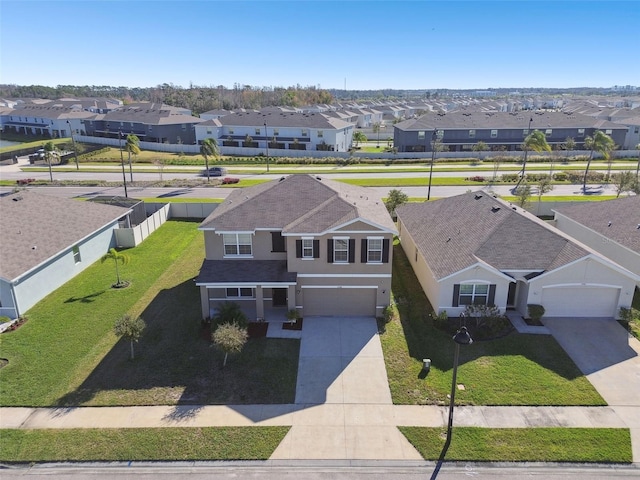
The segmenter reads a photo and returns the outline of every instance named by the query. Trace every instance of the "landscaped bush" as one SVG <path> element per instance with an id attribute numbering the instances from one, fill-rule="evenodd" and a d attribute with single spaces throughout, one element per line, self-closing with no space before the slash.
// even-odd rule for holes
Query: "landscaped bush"
<path id="1" fill-rule="evenodd" d="M 568 176 L 567 174 L 563 172 L 558 172 L 560 173 L 554 173 L 553 178 L 555 181 L 559 182 L 563 182 L 568 180 Z"/>
<path id="2" fill-rule="evenodd" d="M 517 182 L 519 178 L 519 175 L 517 174 L 505 174 L 501 175 L 501 180 L 504 182 Z"/>
<path id="3" fill-rule="evenodd" d="M 481 176 L 474 176 L 470 177 L 466 180 L 477 182 L 483 182 L 486 180 L 485 177 Z"/>
<path id="4" fill-rule="evenodd" d="M 532 304 L 528 304 L 527 306 L 529 318 L 535 322 L 539 322 L 544 315 L 545 311 L 545 309 L 542 305 Z"/>

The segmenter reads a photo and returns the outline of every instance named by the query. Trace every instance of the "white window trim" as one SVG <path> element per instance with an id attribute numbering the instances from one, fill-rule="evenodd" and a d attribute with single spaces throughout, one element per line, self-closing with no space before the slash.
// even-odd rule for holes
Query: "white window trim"
<path id="1" fill-rule="evenodd" d="M 367 264 L 382 264 L 383 262 L 384 237 L 367 237 Z M 372 250 L 370 246 L 370 240 L 380 240 L 380 249 Z M 380 260 L 370 260 L 370 252 L 380 252 Z"/>
<path id="2" fill-rule="evenodd" d="M 252 233 L 242 232 L 234 233 L 228 232 L 222 234 L 223 250 L 223 258 L 253 258 L 253 244 L 252 246 L 253 235 Z M 252 242 L 248 244 L 251 249 L 251 254 L 240 254 L 240 245 L 247 245 L 245 244 L 240 244 L 238 235 L 249 235 Z M 231 243 L 225 243 L 225 236 L 230 236 L 233 235 L 236 237 L 236 241 L 235 245 L 238 253 L 235 254 L 226 252 L 226 245 L 234 245 Z"/>
<path id="3" fill-rule="evenodd" d="M 489 295 L 491 283 L 480 281 L 475 282 L 464 282 L 459 284 L 461 290 L 463 286 L 472 286 L 474 291 L 470 294 L 464 294 L 460 291 L 458 294 L 458 305 L 462 307 L 466 307 L 468 305 L 475 305 L 474 301 L 476 296 L 481 297 L 486 297 L 486 302 L 482 305 L 488 305 L 489 299 Z M 465 304 L 461 302 L 461 295 L 467 296 L 471 296 L 471 304 Z M 487 287 L 486 293 L 476 293 L 476 287 L 481 285 Z"/>
<path id="4" fill-rule="evenodd" d="M 350 237 L 333 237 L 333 264 L 349 264 L 349 243 Z M 338 250 L 341 252 L 346 252 L 346 260 L 336 260 L 336 252 L 338 251 L 336 248 L 336 240 L 346 241 L 346 249 Z"/>
<path id="5" fill-rule="evenodd" d="M 240 299 L 245 298 L 243 299 L 255 298 L 255 292 L 253 288 L 251 287 L 225 287 L 225 298 Z M 236 296 L 229 295 L 228 290 L 232 290 L 231 289 L 237 290 L 238 295 Z M 251 295 L 242 295 L 242 291 L 243 289 L 247 289 L 251 290 Z"/>
<path id="6" fill-rule="evenodd" d="M 314 253 L 313 242 L 314 238 L 312 237 L 302 237 L 301 242 L 302 240 L 302 257 L 300 257 L 304 260 L 314 260 Z M 311 248 L 310 246 L 311 251 L 311 255 L 305 255 L 305 241 L 310 241 L 311 243 Z"/>

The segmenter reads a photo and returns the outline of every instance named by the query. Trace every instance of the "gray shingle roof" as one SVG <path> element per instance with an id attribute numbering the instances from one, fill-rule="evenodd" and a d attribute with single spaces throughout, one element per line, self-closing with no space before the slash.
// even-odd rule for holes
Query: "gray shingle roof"
<path id="1" fill-rule="evenodd" d="M 411 236 L 437 278 L 442 278 L 482 261 L 501 271 L 512 270 L 550 271 L 590 253 L 555 232 L 548 226 L 513 209 L 507 204 L 483 192 L 475 192 L 426 203 L 401 205 L 397 210 L 398 219 L 402 221 L 403 227 Z"/>
<path id="2" fill-rule="evenodd" d="M 198 276 L 196 279 L 196 284 L 207 283 L 207 284 L 218 283 L 222 284 L 227 283 L 291 283 L 295 284 L 297 280 L 297 273 L 287 271 L 287 262 L 276 260 L 204 260 Z"/>
<path id="3" fill-rule="evenodd" d="M 310 175 L 291 175 L 282 179 L 235 191 L 203 221 L 200 228 L 221 231 L 253 231 L 259 228 L 283 229 L 283 233 L 321 233 L 351 220 L 363 219 L 395 233 L 395 227 L 381 199 L 375 197 L 365 188 L 324 179 L 320 180 Z"/>
<path id="4" fill-rule="evenodd" d="M 640 251 L 640 204 L 640 195 L 599 202 L 586 202 L 555 208 L 557 212 L 640 254 Z"/>
<path id="5" fill-rule="evenodd" d="M 227 126 L 262 126 L 266 121 L 268 128 L 277 127 L 283 128 L 288 127 L 325 129 L 344 129 L 353 125 L 340 119 L 319 113 L 276 112 L 263 112 L 247 111 L 249 112 L 237 113 L 223 116 L 219 119 L 222 125 Z"/>
<path id="6" fill-rule="evenodd" d="M 81 240 L 127 214 L 130 210 L 126 208 L 80 201 L 38 194 L 25 190 L 0 198 L 0 216 L 2 224 L 2 239 L 0 245 L 0 277 L 10 281 L 15 279 L 54 256 L 73 246 Z"/>

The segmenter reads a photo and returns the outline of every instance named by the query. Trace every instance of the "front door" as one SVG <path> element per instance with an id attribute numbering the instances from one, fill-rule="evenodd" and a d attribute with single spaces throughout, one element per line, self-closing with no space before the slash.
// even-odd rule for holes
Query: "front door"
<path id="1" fill-rule="evenodd" d="M 517 282 L 513 282 L 509 284 L 508 293 L 507 304 L 507 308 L 515 309 Z"/>
<path id="2" fill-rule="evenodd" d="M 275 307 L 287 307 L 287 288 L 274 288 L 272 291 L 272 305 Z"/>

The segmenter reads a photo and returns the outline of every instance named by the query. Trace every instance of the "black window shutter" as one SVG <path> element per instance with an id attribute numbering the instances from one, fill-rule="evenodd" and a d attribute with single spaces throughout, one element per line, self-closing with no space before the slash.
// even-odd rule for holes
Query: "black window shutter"
<path id="1" fill-rule="evenodd" d="M 348 259 L 349 263 L 355 263 L 355 239 L 349 239 L 348 244 L 348 248 L 349 250 L 348 255 Z"/>
<path id="2" fill-rule="evenodd" d="M 327 239 L 327 259 L 328 263 L 333 263 L 333 239 Z"/>
<path id="3" fill-rule="evenodd" d="M 362 239 L 361 242 L 361 263 L 367 263 L 368 258 L 367 243 L 367 239 Z"/>
<path id="4" fill-rule="evenodd" d="M 382 262 L 384 263 L 388 263 L 389 261 L 389 257 L 390 243 L 389 239 L 384 239 L 383 241 Z"/>
<path id="5" fill-rule="evenodd" d="M 284 252 L 285 250 L 285 240 L 281 233 L 282 232 L 271 232 L 272 238 L 272 251 L 275 252 Z"/>
<path id="6" fill-rule="evenodd" d="M 302 240 L 296 240 L 296 258 L 301 258 L 302 256 Z"/>
<path id="7" fill-rule="evenodd" d="M 313 258 L 320 258 L 319 241 L 320 240 L 313 240 Z"/>
<path id="8" fill-rule="evenodd" d="M 455 283 L 453 291 L 453 295 L 452 306 L 454 307 L 458 307 L 459 305 L 459 297 L 460 285 Z"/>
<path id="9" fill-rule="evenodd" d="M 491 305 L 495 305 L 495 298 L 496 286 L 497 285 L 493 284 L 489 286 L 489 288 L 488 305 L 491 306 Z"/>

